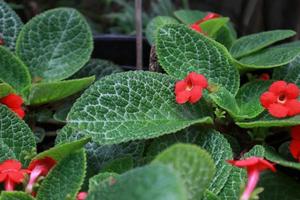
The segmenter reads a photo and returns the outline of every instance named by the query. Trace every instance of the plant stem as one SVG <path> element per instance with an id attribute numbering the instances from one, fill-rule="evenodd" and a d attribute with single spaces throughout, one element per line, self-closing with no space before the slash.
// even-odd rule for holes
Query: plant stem
<path id="1" fill-rule="evenodd" d="M 142 70 L 143 62 L 143 43 L 142 26 L 142 0 L 135 0 L 135 9 L 136 33 L 136 69 L 138 70 Z"/>

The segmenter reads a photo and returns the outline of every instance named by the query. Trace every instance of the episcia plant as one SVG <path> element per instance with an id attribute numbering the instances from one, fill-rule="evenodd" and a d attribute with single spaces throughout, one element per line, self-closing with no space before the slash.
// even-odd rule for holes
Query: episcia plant
<path id="1" fill-rule="evenodd" d="M 283 199 L 292 200 L 300 198 L 298 175 L 300 169 L 299 96 L 300 46 L 299 42 L 280 44 L 275 43 L 292 36 L 296 33 L 289 30 L 276 30 L 237 38 L 228 19 L 217 14 L 186 10 L 174 13 L 176 18 L 160 19 L 149 23 L 157 64 L 165 73 L 142 71 L 122 72 L 110 69 L 108 74 L 95 59 L 80 70 L 90 58 L 84 59 L 90 46 L 85 45 L 90 36 L 87 24 L 77 11 L 65 7 L 42 13 L 17 30 L 15 36 L 8 37 L 4 34 L 6 29 L 0 28 L 4 54 L 0 54 L 0 64 L 3 97 L 0 109 L 0 180 L 3 185 L 0 199 L 63 200 L 69 199 L 104 200 L 214 200 Z M 99 79 L 78 98 L 67 115 L 65 127 L 57 131 L 55 146 L 45 151 L 40 151 L 25 112 L 25 121 L 21 119 L 23 100 L 28 107 L 64 98 L 44 100 L 72 89 L 76 86 L 59 83 L 71 81 L 79 75 L 92 73 L 99 74 Z M 1 0 L 1 7 L 1 25 L 18 19 L 15 13 Z M 39 92 L 40 103 L 32 103 L 33 87 L 45 86 Z M 53 91 L 50 83 L 56 83 Z M 11 44 L 9 38 L 15 38 Z M 22 70 L 27 72 L 25 77 Z"/>

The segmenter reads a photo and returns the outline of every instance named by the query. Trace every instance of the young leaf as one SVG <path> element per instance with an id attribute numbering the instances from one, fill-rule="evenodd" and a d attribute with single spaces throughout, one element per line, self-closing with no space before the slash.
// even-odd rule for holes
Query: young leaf
<path id="1" fill-rule="evenodd" d="M 83 132 L 87 135 L 92 136 L 93 140 L 101 144 L 115 144 L 132 140 L 151 138 L 170 133 L 176 132 L 193 124 L 204 123 L 212 123 L 211 119 L 209 109 L 204 100 L 194 105 L 180 105 L 175 102 L 174 89 L 175 79 L 169 76 L 157 73 L 147 72 L 127 72 L 125 73 L 118 73 L 101 79 L 88 89 L 83 94 L 74 105 L 69 114 L 68 121 L 70 126 Z"/>
<path id="2" fill-rule="evenodd" d="M 136 168 L 132 170 L 114 178 L 104 180 L 99 187 L 89 191 L 89 194 L 87 200 L 121 200 L 119 199 L 142 200 L 187 200 L 186 193 L 182 182 L 179 178 L 176 172 L 169 167 L 165 166 L 161 164 L 157 164 L 153 165 L 150 165 L 139 168 Z"/>
<path id="3" fill-rule="evenodd" d="M 31 78 L 29 72 L 27 68 L 22 62 L 22 61 L 6 48 L 1 46 L 0 47 L 0 81 L 1 81 L 8 84 L 16 91 L 20 94 L 22 94 L 23 93 L 25 89 L 29 87 L 31 83 Z"/>
<path id="4" fill-rule="evenodd" d="M 36 149 L 35 136 L 25 122 L 13 113 L 5 106 L 0 104 L 0 162 L 9 159 L 16 159 L 20 161 L 24 165 L 22 166 L 27 166 L 31 159 L 36 153 Z"/>
<path id="5" fill-rule="evenodd" d="M 219 31 L 215 34 L 214 39 L 218 42 L 225 46 L 229 50 L 236 39 L 237 37 L 236 31 L 234 29 L 232 24 L 230 23 L 229 23 L 225 26 L 221 27 Z"/>
<path id="6" fill-rule="evenodd" d="M 0 83 L 0 98 L 1 98 L 8 95 L 9 94 L 14 92 L 13 88 L 9 85 L 5 83 Z"/>
<path id="7" fill-rule="evenodd" d="M 59 8 L 57 9 L 49 10 L 31 19 L 23 28 L 18 38 L 16 50 L 17 54 L 25 63 L 29 68 L 35 82 L 40 81 L 47 82 L 63 80 L 71 76 L 88 62 L 92 51 L 92 45 L 93 41 L 91 31 L 87 23 L 81 14 L 74 9 L 66 8 Z"/>
<path id="8" fill-rule="evenodd" d="M 58 163 L 50 172 L 41 184 L 38 190 L 36 200 L 58 200 L 75 199 L 76 196 L 84 179 L 86 167 L 86 160 L 84 150 L 78 151 L 70 154 Z"/>
<path id="9" fill-rule="evenodd" d="M 290 30 L 272 30 L 274 31 L 270 31 L 262 32 L 245 36 L 242 37 L 235 41 L 233 45 L 230 50 L 230 52 L 234 58 L 238 58 L 251 54 L 260 50 L 272 44 L 281 40 L 283 40 L 292 36 L 296 34 L 294 31 Z"/>
<path id="10" fill-rule="evenodd" d="M 238 71 L 230 55 L 225 47 L 217 42 L 190 29 L 183 25 L 167 25 L 160 29 L 157 39 L 157 53 L 159 62 L 168 74 L 177 78 L 182 79 L 190 72 L 193 71 L 204 75 L 208 80 L 211 85 L 215 85 L 217 87 L 225 87 L 231 94 L 236 95 L 240 83 Z"/>
<path id="11" fill-rule="evenodd" d="M 167 24 L 178 24 L 178 21 L 175 19 L 171 17 L 165 16 L 158 16 L 154 18 L 153 18 L 148 24 L 146 28 L 146 36 L 149 43 L 153 45 L 156 44 L 156 37 L 158 30 L 162 27 Z"/>
<path id="12" fill-rule="evenodd" d="M 2 0 L 0 0 L 0 39 L 4 41 L 4 46 L 9 48 L 12 52 L 16 49 L 15 48 L 17 37 L 23 25 L 23 24 L 21 20 L 17 14 L 11 9 L 9 5 Z"/>
<path id="13" fill-rule="evenodd" d="M 179 10 L 174 12 L 175 17 L 183 23 L 188 25 L 191 24 L 195 23 L 196 21 L 200 20 L 205 17 L 207 13 L 205 12 L 200 11 L 196 10 Z"/>
<path id="14" fill-rule="evenodd" d="M 23 192 L 18 191 L 10 192 L 3 191 L 2 193 L 1 191 L 1 200 L 34 200 L 34 196 L 33 198 L 30 194 Z"/>
<path id="15" fill-rule="evenodd" d="M 91 85 L 95 79 L 95 76 L 90 76 L 92 77 L 89 77 L 78 79 L 69 80 L 53 82 L 49 83 L 37 83 L 32 85 L 28 99 L 28 105 L 39 105 L 57 101 L 60 100 L 77 93 Z"/>
<path id="16" fill-rule="evenodd" d="M 175 144 L 164 151 L 157 156 L 153 162 L 156 163 L 162 163 L 168 166 L 172 166 L 172 168 L 178 172 L 180 176 L 184 183 L 187 193 L 187 200 L 194 200 L 201 199 L 206 189 L 209 185 L 213 177 L 215 172 L 215 168 L 214 163 L 212 159 L 208 153 L 204 150 L 194 145 L 186 144 Z"/>
<path id="17" fill-rule="evenodd" d="M 229 22 L 229 18 L 224 17 L 220 17 L 220 18 L 211 19 L 203 22 L 203 23 L 200 24 L 201 29 L 202 27 L 203 32 L 208 34 L 208 36 L 213 37 L 214 37 L 219 30 Z"/>

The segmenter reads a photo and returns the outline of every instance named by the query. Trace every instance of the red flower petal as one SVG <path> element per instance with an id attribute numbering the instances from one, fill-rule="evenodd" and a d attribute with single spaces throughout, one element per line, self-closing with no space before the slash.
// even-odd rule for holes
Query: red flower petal
<path id="1" fill-rule="evenodd" d="M 295 126 L 291 128 L 291 138 L 294 140 L 299 140 L 300 142 L 300 124 L 299 126 Z"/>
<path id="2" fill-rule="evenodd" d="M 45 158 L 34 160 L 32 161 L 27 169 L 31 171 L 35 169 L 36 167 L 41 166 L 43 170 L 42 171 L 41 175 L 45 176 L 51 168 L 55 166 L 56 165 L 56 161 L 50 157 L 43 157 Z"/>
<path id="3" fill-rule="evenodd" d="M 88 194 L 87 192 L 79 192 L 77 195 L 77 200 L 85 200 L 87 198 Z"/>
<path id="4" fill-rule="evenodd" d="M 230 160 L 226 161 L 233 165 L 237 167 L 243 168 L 247 168 L 249 170 L 255 170 L 262 171 L 268 169 L 273 170 L 271 171 L 276 171 L 276 170 L 273 164 L 266 160 L 262 158 L 258 157 L 251 157 L 244 160 Z"/>
<path id="5" fill-rule="evenodd" d="M 201 25 L 194 23 L 196 24 L 192 24 L 191 23 L 190 28 L 200 33 L 202 33 L 203 32 L 200 26 Z"/>
<path id="6" fill-rule="evenodd" d="M 11 94 L 7 95 L 7 96 L 0 99 L 0 103 L 7 105 L 10 108 L 17 108 L 21 107 L 23 103 L 23 99 L 19 96 L 15 94 Z"/>
<path id="7" fill-rule="evenodd" d="M 277 97 L 271 92 L 264 92 L 260 97 L 260 101 L 263 107 L 268 108 L 269 106 L 277 101 Z"/>
<path id="8" fill-rule="evenodd" d="M 203 22 L 208 20 L 221 17 L 222 16 L 216 13 L 210 12 L 203 18 Z"/>
<path id="9" fill-rule="evenodd" d="M 298 140 L 292 140 L 289 147 L 290 151 L 292 155 L 296 160 L 300 161 L 300 141 Z"/>
<path id="10" fill-rule="evenodd" d="M 175 94 L 177 94 L 186 90 L 187 86 L 188 86 L 186 81 L 184 80 L 180 80 L 182 81 L 177 81 L 175 85 Z"/>
<path id="11" fill-rule="evenodd" d="M 289 99 L 295 99 L 299 97 L 300 91 L 297 85 L 293 84 L 294 83 L 289 83 L 286 88 L 286 97 Z"/>
<path id="12" fill-rule="evenodd" d="M 284 81 L 278 81 L 274 82 L 269 88 L 269 91 L 279 96 L 281 93 L 285 92 L 287 85 L 288 84 Z"/>
<path id="13" fill-rule="evenodd" d="M 18 108 L 12 108 L 11 110 L 14 112 L 22 119 L 25 117 L 25 112 L 22 107 Z"/>
<path id="14" fill-rule="evenodd" d="M 181 92 L 177 94 L 176 95 L 176 101 L 178 104 L 182 104 L 186 103 L 189 99 L 191 95 L 192 94 L 188 91 L 185 91 Z"/>
<path id="15" fill-rule="evenodd" d="M 201 74 L 197 74 L 196 72 L 193 72 L 189 73 L 188 77 L 191 82 L 193 86 L 200 86 L 202 88 L 206 88 L 208 87 L 208 83 L 206 77 Z"/>
<path id="16" fill-rule="evenodd" d="M 19 171 L 17 172 L 10 172 L 8 175 L 11 180 L 15 183 L 21 183 L 24 179 L 25 175 L 26 174 Z"/>
<path id="17" fill-rule="evenodd" d="M 0 182 L 2 182 L 7 178 L 7 174 L 1 174 L 0 172 Z"/>
<path id="18" fill-rule="evenodd" d="M 267 73 L 262 73 L 259 78 L 259 79 L 263 80 L 267 81 L 265 80 L 270 80 L 270 75 Z"/>
<path id="19" fill-rule="evenodd" d="M 194 86 L 191 92 L 190 91 L 190 95 L 191 93 L 189 101 L 191 103 L 195 103 L 199 101 L 201 99 L 202 95 L 202 87 L 198 86 Z"/>
<path id="20" fill-rule="evenodd" d="M 291 100 L 285 101 L 287 102 L 283 105 L 288 109 L 288 116 L 291 116 L 289 117 L 294 116 L 300 114 L 300 102 L 298 100 L 295 99 Z"/>
<path id="21" fill-rule="evenodd" d="M 289 109 L 284 106 L 283 105 L 274 103 L 275 104 L 271 104 L 268 108 L 269 114 L 274 117 L 279 118 L 283 118 L 287 116 L 289 111 Z"/>
<path id="22" fill-rule="evenodd" d="M 0 174 L 1 172 L 1 171 L 9 169 L 17 170 L 17 171 L 21 169 L 22 165 L 21 164 L 18 160 L 10 159 L 12 160 L 6 160 L 0 164 Z"/>

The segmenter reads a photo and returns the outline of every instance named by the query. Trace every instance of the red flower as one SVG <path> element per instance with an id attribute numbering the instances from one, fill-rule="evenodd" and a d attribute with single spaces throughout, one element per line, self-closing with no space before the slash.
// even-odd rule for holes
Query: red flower
<path id="1" fill-rule="evenodd" d="M 218 18 L 222 15 L 220 15 L 215 13 L 210 12 L 202 19 L 201 19 L 190 25 L 190 28 L 200 33 L 203 33 L 202 28 L 201 30 L 200 24 L 211 19 Z"/>
<path id="2" fill-rule="evenodd" d="M 30 176 L 28 184 L 26 188 L 26 190 L 28 193 L 32 193 L 33 191 L 34 184 L 36 183 L 38 177 L 42 176 L 46 176 L 51 169 L 55 166 L 56 162 L 55 160 L 49 157 L 45 157 L 45 158 L 32 161 L 27 169 L 30 170 Z"/>
<path id="3" fill-rule="evenodd" d="M 259 176 L 260 172 L 268 169 L 272 170 L 274 173 L 276 170 L 274 166 L 274 165 L 267 161 L 262 158 L 256 157 L 251 157 L 244 160 L 239 160 L 237 161 L 233 160 L 229 160 L 228 162 L 233 165 L 240 168 L 246 168 L 247 170 L 248 180 L 246 188 L 240 200 L 247 200 L 250 198 L 251 194 L 254 190 L 259 180 Z"/>
<path id="4" fill-rule="evenodd" d="M 22 168 L 22 164 L 19 161 L 15 160 L 6 160 L 0 164 L 0 182 L 4 182 L 6 192 L 7 191 L 13 191 L 14 189 L 15 184 L 19 184 L 19 183 L 23 182 L 24 178 L 25 178 L 25 174 L 29 173 L 29 171 L 24 169 L 20 169 Z"/>
<path id="5" fill-rule="evenodd" d="M 25 114 L 25 113 L 22 107 L 23 101 L 23 99 L 19 96 L 15 94 L 10 94 L 0 99 L 0 103 L 4 104 L 14 112 L 22 119 L 24 118 Z"/>
<path id="6" fill-rule="evenodd" d="M 206 89 L 208 85 L 207 80 L 204 76 L 195 72 L 190 72 L 187 77 L 183 80 L 176 82 L 175 87 L 176 102 L 179 104 L 183 104 L 187 102 L 188 101 L 191 103 L 195 103 L 200 100 L 202 96 L 202 92 L 205 87 Z"/>
<path id="7" fill-rule="evenodd" d="M 300 161 L 300 126 L 294 126 L 296 127 L 292 127 L 291 132 L 291 138 L 292 138 L 289 148 L 292 155 L 296 160 Z"/>
<path id="8" fill-rule="evenodd" d="M 75 200 L 85 200 L 87 198 L 88 194 L 87 192 L 79 192 L 77 195 L 77 199 Z"/>
<path id="9" fill-rule="evenodd" d="M 300 91 L 296 84 L 290 83 L 289 84 L 284 81 L 276 81 L 270 86 L 268 91 L 263 93 L 260 98 L 260 103 L 261 101 L 262 106 L 266 108 L 272 116 L 279 118 L 283 118 L 289 116 L 289 117 L 294 116 L 300 114 L 300 103 L 297 98 L 299 97 Z"/>
<path id="10" fill-rule="evenodd" d="M 270 75 L 267 73 L 262 73 L 259 77 L 260 80 L 264 80 L 265 81 L 270 80 Z"/>

